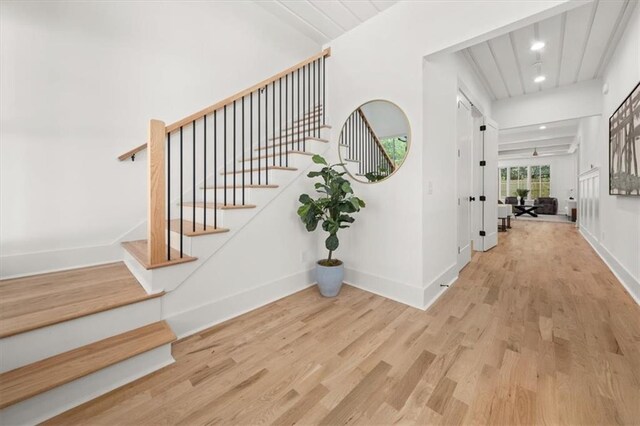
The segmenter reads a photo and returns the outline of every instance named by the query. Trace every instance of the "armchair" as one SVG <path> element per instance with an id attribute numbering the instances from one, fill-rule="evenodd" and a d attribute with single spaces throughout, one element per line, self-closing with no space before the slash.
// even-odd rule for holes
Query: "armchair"
<path id="1" fill-rule="evenodd" d="M 558 208 L 558 203 L 557 198 L 549 197 L 541 197 L 535 200 L 535 204 L 541 206 L 537 209 L 536 213 L 540 214 L 544 214 L 553 215 L 557 214 Z"/>

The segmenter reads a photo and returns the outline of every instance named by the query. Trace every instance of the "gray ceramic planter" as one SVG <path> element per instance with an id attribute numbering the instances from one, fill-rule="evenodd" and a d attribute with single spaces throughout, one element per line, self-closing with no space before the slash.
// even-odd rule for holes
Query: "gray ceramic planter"
<path id="1" fill-rule="evenodd" d="M 337 266 L 323 266 L 318 263 L 316 266 L 316 277 L 320 293 L 325 297 L 336 297 L 341 288 L 344 276 L 344 264 L 342 263 Z"/>

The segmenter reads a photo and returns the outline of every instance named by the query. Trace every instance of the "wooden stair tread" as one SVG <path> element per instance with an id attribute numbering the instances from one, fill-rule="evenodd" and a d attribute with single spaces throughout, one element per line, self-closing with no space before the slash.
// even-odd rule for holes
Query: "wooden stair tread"
<path id="1" fill-rule="evenodd" d="M 307 127 L 293 132 L 287 132 L 281 133 L 277 136 L 268 138 L 269 141 L 279 139 L 283 139 L 287 137 L 291 137 L 291 136 L 309 131 L 320 129 L 331 129 L 331 125 L 321 125 L 317 126 L 304 126 Z M 291 130 L 289 129 L 284 129 L 287 130 Z"/>
<path id="2" fill-rule="evenodd" d="M 183 203 L 183 207 L 193 207 L 195 203 L 195 207 L 202 208 L 213 209 L 215 208 L 223 210 L 242 209 L 249 209 L 254 208 L 257 206 L 253 204 L 243 204 L 245 205 L 238 204 L 234 205 L 230 204 L 225 205 L 224 203 L 219 203 L 215 204 L 211 202 L 204 203 L 204 202 L 187 202 Z"/>
<path id="3" fill-rule="evenodd" d="M 278 188 L 280 186 L 276 184 L 245 184 L 245 188 L 260 189 L 274 188 Z M 233 188 L 217 185 L 219 186 L 215 187 L 213 185 L 209 185 L 205 188 L 206 187 L 200 187 L 200 189 L 212 190 L 215 189 L 222 189 L 233 190 Z"/>
<path id="4" fill-rule="evenodd" d="M 245 158 L 244 160 L 240 159 L 239 158 L 238 163 L 255 161 L 260 159 L 260 160 L 273 157 L 279 155 L 279 151 L 278 153 L 273 153 L 266 155 L 261 155 L 258 157 L 249 158 Z M 290 150 L 289 149 L 288 154 L 305 155 L 310 156 L 314 155 L 313 153 L 299 150 Z M 283 149 L 283 154 L 285 154 L 285 152 Z M 254 166 L 255 170 L 256 166 Z"/>
<path id="5" fill-rule="evenodd" d="M 135 257 L 137 261 L 145 267 L 145 269 L 154 269 L 194 261 L 198 258 L 185 255 L 181 258 L 178 250 L 171 248 L 171 260 L 166 260 L 160 263 L 152 265 L 148 262 L 148 240 L 137 240 L 133 241 L 123 242 L 122 245 L 131 255 Z M 166 244 L 164 250 L 166 253 Z"/>
<path id="6" fill-rule="evenodd" d="M 261 171 L 262 171 L 266 170 L 264 169 L 273 170 L 294 171 L 298 170 L 298 169 L 294 167 L 278 166 L 273 166 L 269 165 L 262 168 Z M 227 171 L 226 174 L 228 175 L 259 172 L 257 168 L 253 168 L 253 170 L 250 168 L 246 168 L 245 166 L 245 170 Z M 224 170 L 223 172 L 220 172 L 221 176 L 225 174 Z"/>
<path id="7" fill-rule="evenodd" d="M 212 224 L 209 224 L 205 230 L 204 228 L 204 224 L 195 222 L 195 230 L 194 232 L 193 222 L 186 220 L 182 220 L 183 230 L 183 234 L 190 237 L 228 232 L 230 230 L 227 228 L 214 228 Z M 169 229 L 174 232 L 180 233 L 180 219 L 175 219 L 170 221 Z"/>
<path id="8" fill-rule="evenodd" d="M 258 151 L 268 149 L 276 148 L 281 146 L 284 147 L 288 144 L 297 144 L 299 140 L 292 140 L 294 141 L 289 140 L 291 141 L 271 144 L 259 147 L 260 148 L 255 148 L 254 151 Z M 309 136 L 305 139 L 308 141 L 312 141 L 325 143 L 329 143 L 329 140 L 321 138 Z M 300 143 L 303 143 L 302 139 L 300 139 Z M 283 153 L 285 152 L 283 148 Z M 305 151 L 300 151 L 303 152 Z"/>
<path id="9" fill-rule="evenodd" d="M 127 332 L 33 363 L 4 373 L 0 375 L 0 409 L 32 397 L 125 360 L 176 340 L 176 336 L 165 321 L 161 321 Z"/>
<path id="10" fill-rule="evenodd" d="M 164 293 L 148 295 L 123 262 L 116 263 L 5 280 L 0 281 L 0 334 L 2 338 L 107 310 L 160 296 Z"/>

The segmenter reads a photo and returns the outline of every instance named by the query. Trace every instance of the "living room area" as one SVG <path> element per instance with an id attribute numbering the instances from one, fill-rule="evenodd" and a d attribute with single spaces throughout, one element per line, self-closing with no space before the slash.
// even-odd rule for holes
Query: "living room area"
<path id="1" fill-rule="evenodd" d="M 501 130 L 499 137 L 499 147 L 498 168 L 499 202 L 512 218 L 543 222 L 575 223 L 577 219 L 577 168 L 578 156 L 575 141 L 578 129 L 578 120 L 567 120 L 513 129 Z"/>

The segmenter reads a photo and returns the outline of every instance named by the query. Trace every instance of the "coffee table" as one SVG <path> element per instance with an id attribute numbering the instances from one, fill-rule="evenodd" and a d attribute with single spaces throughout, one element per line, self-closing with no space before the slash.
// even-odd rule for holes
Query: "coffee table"
<path id="1" fill-rule="evenodd" d="M 514 212 L 515 216 L 521 216 L 525 214 L 527 214 L 533 217 L 538 217 L 536 210 L 541 207 L 538 205 L 513 205 Z"/>

